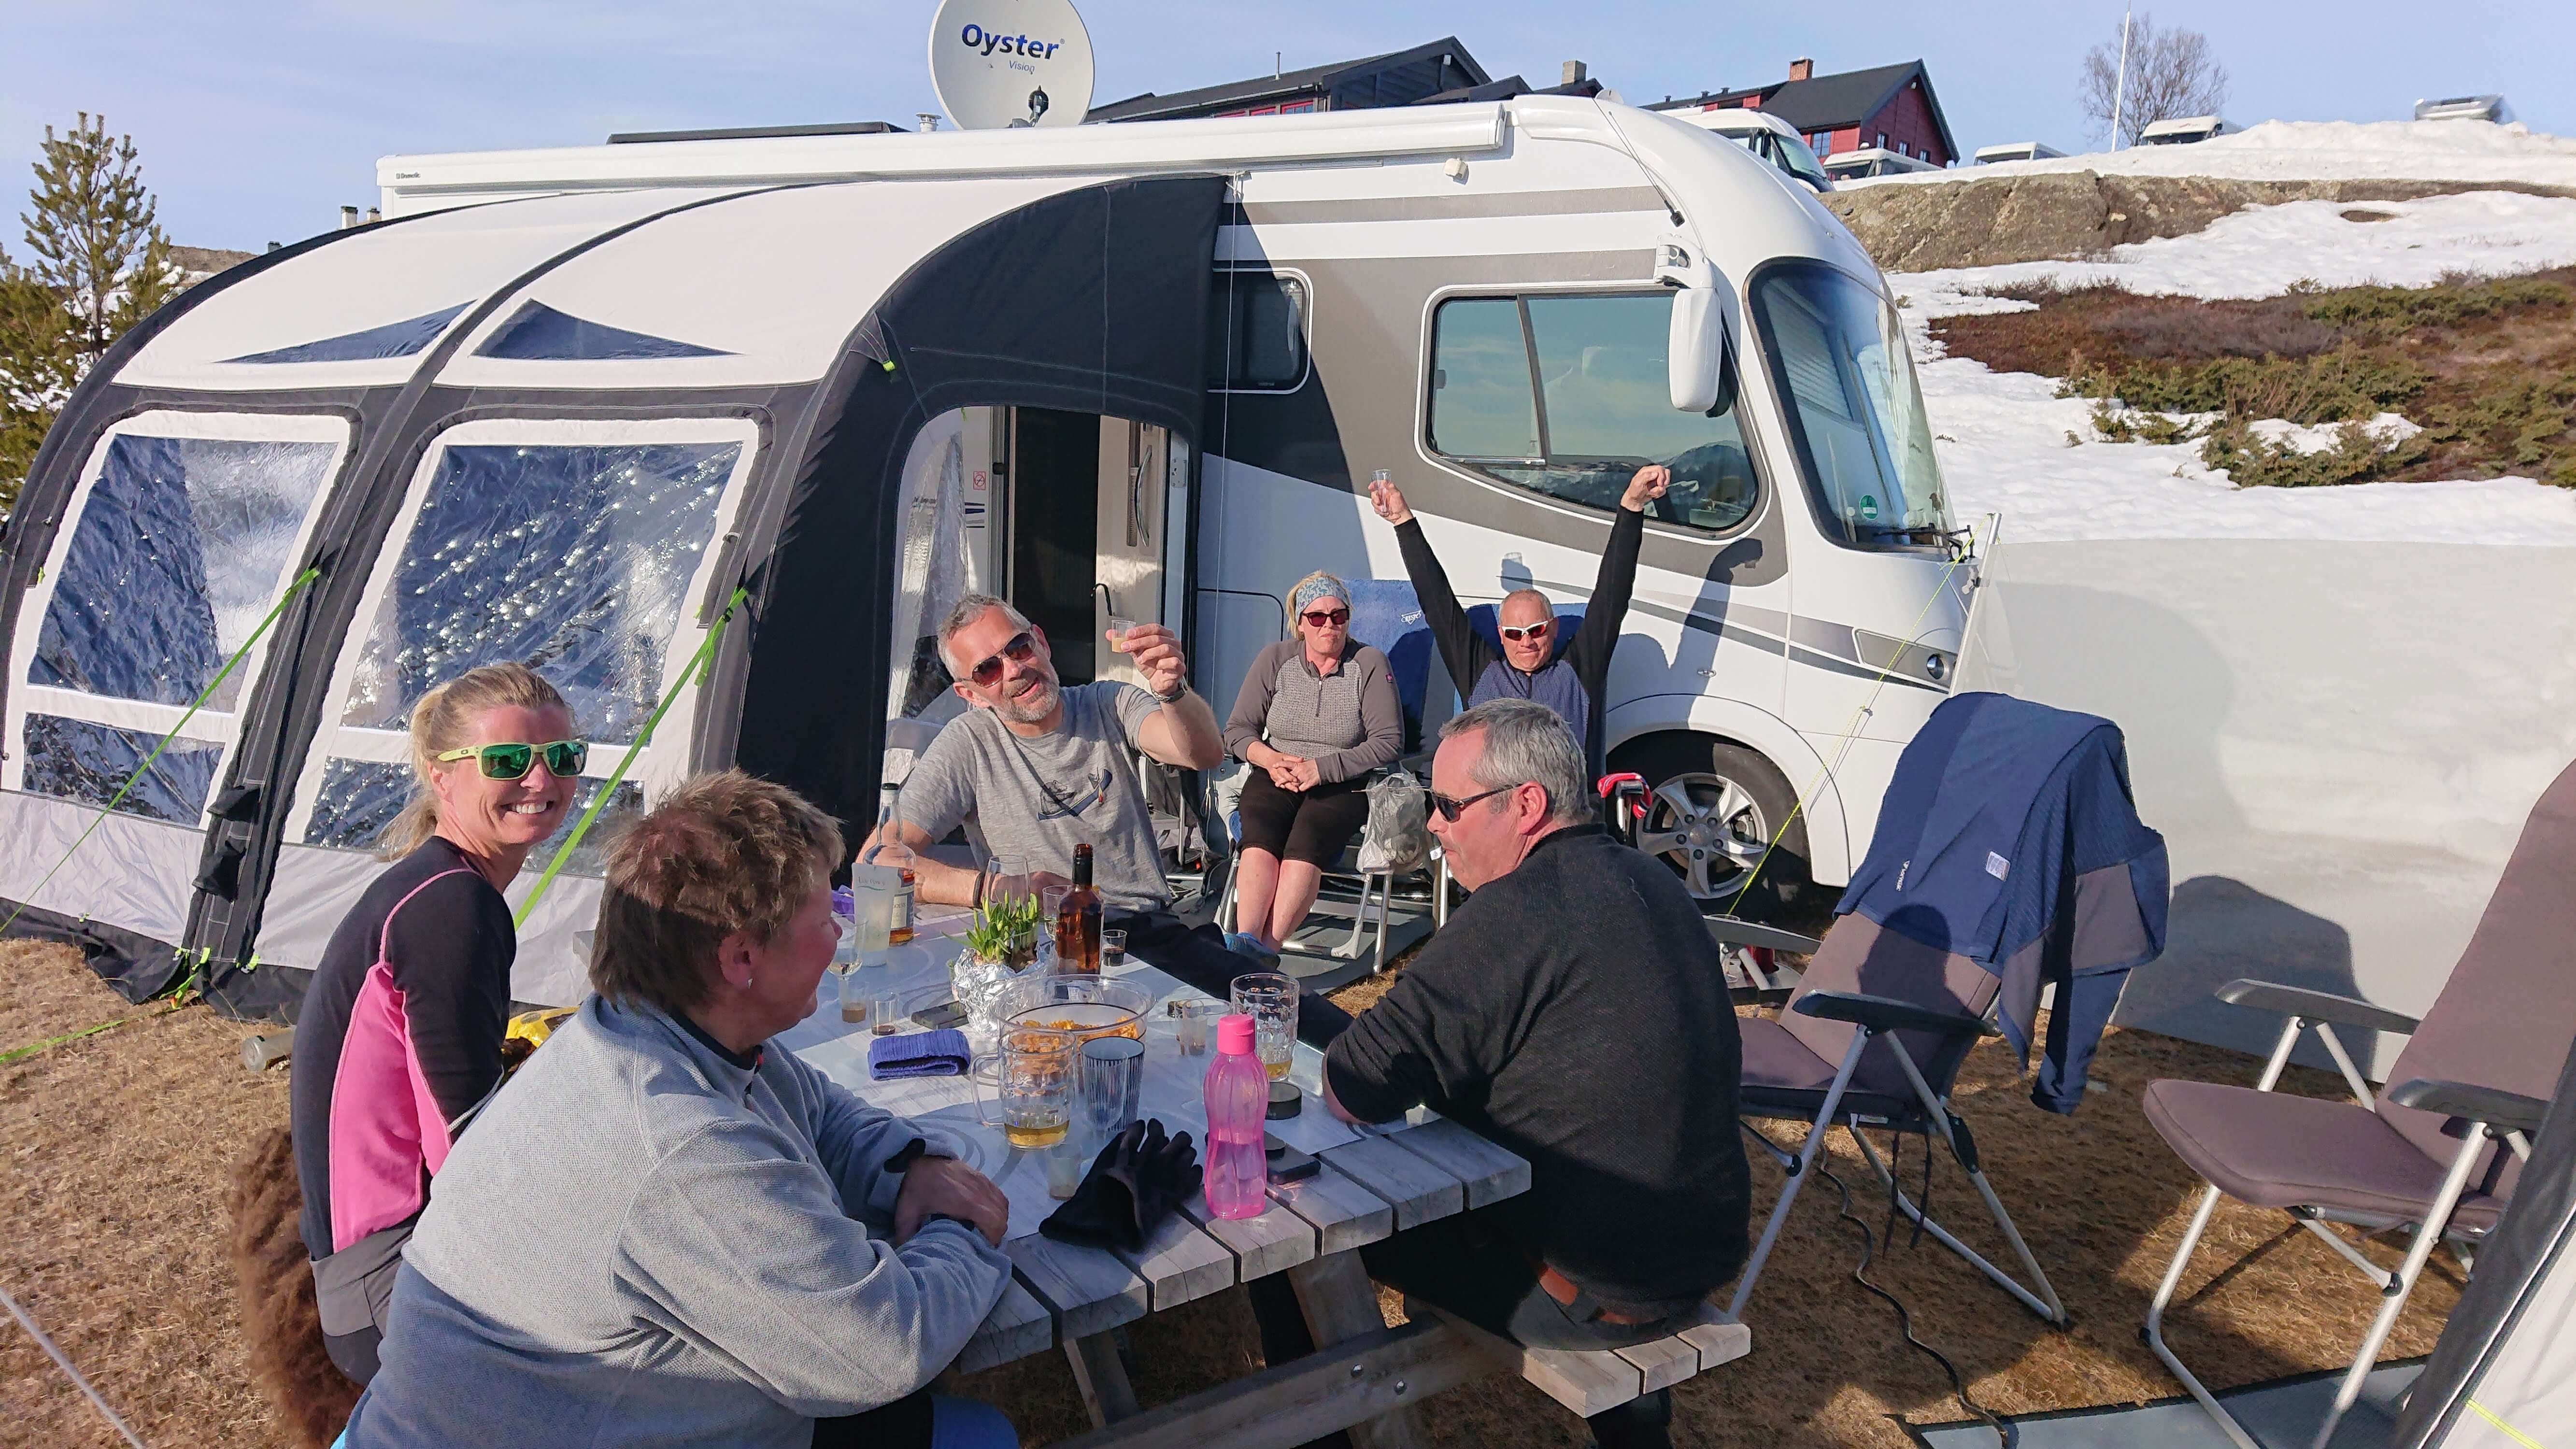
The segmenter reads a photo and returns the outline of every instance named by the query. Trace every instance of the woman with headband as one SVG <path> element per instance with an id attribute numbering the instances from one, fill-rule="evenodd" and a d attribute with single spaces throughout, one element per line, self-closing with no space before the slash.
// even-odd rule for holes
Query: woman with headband
<path id="1" fill-rule="evenodd" d="M 1351 639 L 1349 594 L 1341 579 L 1319 571 L 1299 581 L 1290 594 L 1291 637 L 1261 650 L 1248 671 L 1224 732 L 1228 751 L 1251 767 L 1239 805 L 1242 823 L 1231 947 L 1247 955 L 1273 959 L 1313 906 L 1324 870 L 1332 866 L 1367 822 L 1366 776 L 1400 757 L 1404 722 L 1391 667 L 1382 651 Z"/>

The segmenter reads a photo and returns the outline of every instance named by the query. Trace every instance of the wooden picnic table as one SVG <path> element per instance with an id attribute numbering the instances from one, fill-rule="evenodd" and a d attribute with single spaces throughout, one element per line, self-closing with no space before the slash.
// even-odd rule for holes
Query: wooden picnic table
<path id="1" fill-rule="evenodd" d="M 1040 1235 L 1038 1226 L 1053 1209 L 1041 1152 L 1015 1149 L 980 1119 L 969 1076 L 870 1081 L 867 1074 L 868 1028 L 843 1023 L 834 979 L 826 978 L 816 1016 L 776 1040 L 872 1104 L 909 1117 L 1002 1187 L 1012 1206 L 1004 1249 L 1015 1265 L 1014 1282 L 957 1362 L 962 1370 L 979 1370 L 1062 1347 L 1096 1429 L 1078 1444 L 1293 1446 L 1344 1427 L 1362 1449 L 1392 1449 L 1411 1442 L 1404 1407 L 1494 1369 L 1496 1348 L 1429 1317 L 1390 1330 L 1356 1250 L 1395 1232 L 1517 1195 L 1530 1187 L 1530 1166 L 1516 1155 L 1424 1110 L 1383 1128 L 1355 1127 L 1332 1116 L 1320 1097 L 1322 1054 L 1300 1043 L 1290 1076 L 1307 1094 L 1300 1116 L 1268 1124 L 1273 1134 L 1322 1160 L 1316 1177 L 1269 1189 L 1270 1208 L 1254 1219 L 1217 1220 L 1195 1196 L 1136 1254 L 1069 1246 Z M 1286 1273 L 1319 1351 L 1142 1414 L 1114 1344 L 1119 1326 L 1234 1286 Z M 1147 1019 L 1140 1114 L 1205 1141 L 1199 1082 L 1212 1056 L 1184 1056 L 1163 1001 L 1202 994 L 1133 959 L 1113 975 L 1150 987 L 1158 999 Z M 921 919 L 916 940 L 854 973 L 864 988 L 901 992 L 908 1011 L 941 1000 L 963 915 Z M 1673 1381 L 1673 1366 L 1643 1353 L 1623 1397 Z M 1710 1360 L 1740 1355 L 1742 1329 L 1729 1325 L 1732 1335 Z"/>

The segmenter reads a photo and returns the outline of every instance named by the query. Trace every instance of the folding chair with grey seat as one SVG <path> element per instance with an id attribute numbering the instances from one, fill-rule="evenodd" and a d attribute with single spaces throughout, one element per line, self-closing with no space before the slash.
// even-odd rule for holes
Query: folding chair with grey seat
<path id="1" fill-rule="evenodd" d="M 2179 1156 L 2209 1184 L 2145 1317 L 2146 1342 L 2239 1446 L 2256 1443 L 2166 1345 L 2161 1320 L 2221 1196 L 2291 1214 L 2379 1286 L 2384 1298 L 2314 1444 L 2324 1446 L 2353 1402 L 2433 1250 L 2447 1240 L 2465 1265 L 2513 1195 L 2528 1144 L 2576 1038 L 2576 965 L 2576 765 L 2568 767 L 2536 804 L 2469 944 L 2423 1020 L 2334 994 L 2248 980 L 2232 982 L 2218 999 L 2288 1018 L 2255 1088 L 2158 1079 L 2143 1094 L 2147 1120 Z M 2274 1092 L 2301 1030 L 2315 1028 L 2353 1094 L 2351 1105 Z M 2387 1079 L 2394 1085 L 2374 1097 L 2334 1027 L 2410 1034 Z M 2373 1264 L 2329 1223 L 2351 1224 L 2367 1236 L 2404 1228 L 2413 1240 L 2396 1272 Z"/>
<path id="2" fill-rule="evenodd" d="M 1971 1046 L 2000 1032 L 1990 1022 L 2001 980 L 1970 960 L 1917 943 L 1862 916 L 1846 916 L 1822 940 L 1789 945 L 1813 956 L 1780 1018 L 1742 1017 L 1743 1075 L 1738 1109 L 1745 1118 L 1806 1121 L 1811 1125 L 1804 1145 L 1793 1153 L 1750 1125 L 1746 1130 L 1782 1165 L 1789 1178 L 1744 1268 L 1728 1312 L 1739 1319 L 1790 1211 L 1833 1127 L 1845 1128 L 1906 1218 L 1984 1273 L 2036 1314 L 2053 1323 L 2066 1322 L 2062 1304 L 1984 1173 L 1972 1134 L 1950 1105 L 1951 1088 Z M 1868 1126 L 1940 1141 L 1958 1163 L 2034 1284 L 2029 1288 L 1961 1241 L 1908 1197 L 1862 1130 Z M 1784 945 L 1778 930 L 1712 917 L 1709 932 L 1722 945 Z"/>
<path id="3" fill-rule="evenodd" d="M 1747 1126 L 1790 1175 L 1741 1278 L 1729 1312 L 1739 1315 L 1832 1128 L 1847 1129 L 1901 1213 L 2050 1323 L 2067 1321 L 2061 1301 L 1985 1175 L 1973 1135 L 1951 1105 L 1952 1085 L 1972 1046 L 2000 1034 L 2027 1058 L 2044 986 L 2057 990 L 2033 1102 L 2065 1114 L 2083 1099 L 2085 1068 L 2129 971 L 2161 953 L 2168 891 L 2163 840 L 2135 816 L 2119 729 L 2108 721 L 1985 692 L 1945 700 L 1903 752 L 1883 802 L 1871 847 L 1779 1019 L 1744 1018 L 1740 1110 L 1746 1118 L 1806 1120 L 1811 1131 L 1795 1154 Z M 2028 1278 L 2019 1281 L 1945 1229 L 1898 1187 L 1894 1172 L 1863 1133 L 1865 1126 L 1920 1136 L 1940 1143 L 1958 1163 Z M 1708 925 L 1721 944 L 1778 945 L 1778 932 L 1718 918 Z"/>

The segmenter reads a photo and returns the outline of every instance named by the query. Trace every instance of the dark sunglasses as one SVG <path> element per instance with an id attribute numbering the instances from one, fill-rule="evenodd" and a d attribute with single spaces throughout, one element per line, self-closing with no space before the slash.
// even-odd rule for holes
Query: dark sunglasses
<path id="1" fill-rule="evenodd" d="M 536 759 L 542 757 L 550 774 L 560 778 L 571 778 L 579 775 L 586 765 L 588 742 L 577 740 L 562 740 L 539 745 L 524 743 L 495 743 L 447 751 L 434 757 L 441 762 L 451 762 L 468 758 L 479 758 L 481 775 L 494 780 L 516 780 L 526 776 Z"/>
<path id="2" fill-rule="evenodd" d="M 1514 785 L 1489 790 L 1464 799 L 1453 798 L 1436 791 L 1425 790 L 1426 802 L 1447 822 L 1455 824 L 1466 808 L 1498 795 L 1506 794 L 1519 787 Z"/>
<path id="3" fill-rule="evenodd" d="M 1306 612 L 1302 616 L 1304 623 L 1313 627 L 1339 626 L 1347 623 L 1351 617 L 1350 610 L 1345 608 L 1330 610 L 1315 610 Z"/>
<path id="4" fill-rule="evenodd" d="M 967 674 L 967 678 L 978 686 L 989 687 L 998 682 L 1002 676 L 1005 661 L 1025 666 L 1033 662 L 1037 654 L 1036 642 L 1030 632 L 1024 631 L 1009 639 L 1000 652 L 976 663 Z"/>
<path id="5" fill-rule="evenodd" d="M 1499 632 L 1502 638 L 1510 642 L 1533 641 L 1545 638 L 1553 626 L 1553 621 L 1543 621 L 1527 626 L 1499 626 Z"/>

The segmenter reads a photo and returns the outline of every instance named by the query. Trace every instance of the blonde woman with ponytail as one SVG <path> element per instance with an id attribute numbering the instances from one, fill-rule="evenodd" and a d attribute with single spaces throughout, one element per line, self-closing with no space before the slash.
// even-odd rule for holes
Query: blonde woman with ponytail
<path id="1" fill-rule="evenodd" d="M 303 1197 L 301 1231 L 312 1262 L 322 1328 L 331 1361 L 361 1386 L 373 1376 L 394 1270 L 453 1139 L 452 1125 L 499 1082 L 516 942 L 511 909 L 502 894 L 534 850 L 564 823 L 587 752 L 567 703 L 553 685 L 524 664 L 504 663 L 474 669 L 428 691 L 410 712 L 413 795 L 384 841 L 391 864 L 334 930 L 297 1021 L 292 1090 L 294 1154 Z"/>

